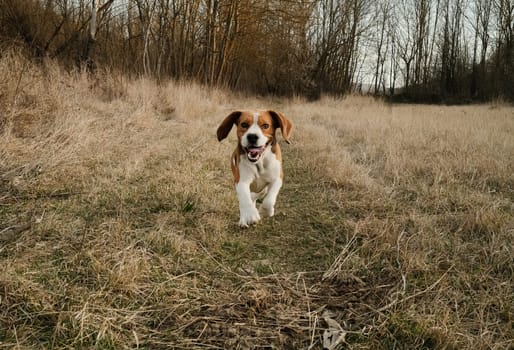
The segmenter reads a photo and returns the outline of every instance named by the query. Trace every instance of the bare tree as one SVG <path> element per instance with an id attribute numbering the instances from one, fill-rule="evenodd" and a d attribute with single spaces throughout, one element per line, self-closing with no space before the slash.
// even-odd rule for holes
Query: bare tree
<path id="1" fill-rule="evenodd" d="M 264 0 L 23 0 L 0 0 L 0 44 L 24 45 L 35 58 L 51 57 L 61 60 L 66 67 L 102 65 L 131 74 L 149 76 L 158 79 L 194 79 L 210 85 L 220 85 L 262 93 L 289 95 L 300 93 L 315 97 L 322 93 L 343 94 L 356 90 L 363 79 L 371 83 L 375 94 L 393 94 L 401 88 L 408 96 L 427 100 L 435 96 L 441 100 L 459 98 L 483 99 L 501 95 L 514 99 L 514 0 Z"/>
<path id="2" fill-rule="evenodd" d="M 388 21 L 391 11 L 392 6 L 389 0 L 383 0 L 385 1 L 376 2 L 375 7 L 376 21 L 376 33 L 377 37 L 375 37 L 376 49 L 376 56 L 375 71 L 373 79 L 374 94 L 378 95 L 382 91 L 385 95 L 385 64 L 388 53 L 390 34 L 391 32 L 387 25 L 390 25 L 390 21 Z"/>
<path id="3" fill-rule="evenodd" d="M 514 0 L 495 0 L 495 8 L 497 15 L 497 29 L 498 36 L 496 42 L 496 51 L 494 55 L 495 67 L 495 71 L 493 77 L 494 90 L 499 91 L 506 97 L 514 98 L 514 11 Z"/>
<path id="4" fill-rule="evenodd" d="M 344 93 L 351 91 L 358 62 L 360 39 L 368 28 L 365 19 L 369 14 L 372 2 L 364 0 L 350 0 L 346 1 L 326 0 L 320 0 L 317 4 L 312 29 L 316 33 L 310 37 L 314 38 L 313 46 L 315 54 L 314 76 L 324 90 L 331 92 Z"/>
<path id="5" fill-rule="evenodd" d="M 443 30 L 443 37 L 441 45 L 441 92 L 444 97 L 456 94 L 460 86 L 458 79 L 458 75 L 463 63 L 461 60 L 462 56 L 461 38 L 462 36 L 463 0 L 458 0 L 452 1 L 448 0 L 444 0 L 443 11 L 444 15 Z"/>
<path id="6" fill-rule="evenodd" d="M 472 27 L 475 33 L 474 36 L 472 70 L 470 86 L 470 93 L 473 98 L 482 98 L 487 94 L 484 87 L 485 83 L 484 79 L 486 73 L 485 68 L 488 48 L 489 46 L 489 33 L 492 4 L 492 0 L 475 0 L 474 5 L 474 19 L 472 22 Z M 478 50 L 480 50 L 480 57 L 478 57 Z"/>

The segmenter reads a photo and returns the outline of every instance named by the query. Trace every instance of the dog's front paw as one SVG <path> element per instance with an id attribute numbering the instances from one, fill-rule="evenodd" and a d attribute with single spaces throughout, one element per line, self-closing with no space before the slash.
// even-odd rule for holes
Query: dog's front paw
<path id="1" fill-rule="evenodd" d="M 249 227 L 249 225 L 256 223 L 260 221 L 260 217 L 259 213 L 255 207 L 246 210 L 242 210 L 240 214 L 240 218 L 239 225 L 240 227 L 245 228 Z"/>

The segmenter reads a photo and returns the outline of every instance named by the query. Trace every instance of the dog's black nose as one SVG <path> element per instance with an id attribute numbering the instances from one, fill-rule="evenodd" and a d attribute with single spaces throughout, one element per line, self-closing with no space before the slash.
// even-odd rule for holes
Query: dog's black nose
<path id="1" fill-rule="evenodd" d="M 251 144 L 256 144 L 256 143 L 258 139 L 259 138 L 257 134 L 248 134 L 247 137 L 248 142 Z"/>

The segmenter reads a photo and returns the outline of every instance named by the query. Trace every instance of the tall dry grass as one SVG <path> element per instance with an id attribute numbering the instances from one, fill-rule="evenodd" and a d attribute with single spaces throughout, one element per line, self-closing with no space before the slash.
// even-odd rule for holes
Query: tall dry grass
<path id="1" fill-rule="evenodd" d="M 364 97 L 324 98 L 317 102 L 255 98 L 187 83 L 156 84 L 146 79 L 131 80 L 107 71 L 93 78 L 81 72 L 65 73 L 50 61 L 39 67 L 12 51 L 1 56 L 0 145 L 0 347 L 9 348 L 324 348 L 372 348 L 503 349 L 512 347 L 514 199 L 514 108 L 505 105 L 445 106 L 390 105 Z M 276 108 L 295 122 L 293 145 L 284 145 L 285 184 L 277 202 L 277 215 L 245 231 L 237 227 L 238 211 L 228 161 L 236 136 L 218 144 L 214 136 L 217 125 L 225 115 L 236 108 Z"/>

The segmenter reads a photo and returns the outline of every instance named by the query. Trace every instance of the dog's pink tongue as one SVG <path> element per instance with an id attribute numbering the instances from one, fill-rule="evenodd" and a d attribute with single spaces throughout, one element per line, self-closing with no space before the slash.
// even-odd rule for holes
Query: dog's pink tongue
<path id="1" fill-rule="evenodd" d="M 255 161 L 259 158 L 261 154 L 264 149 L 264 147 L 252 147 L 247 149 L 248 156 L 251 161 Z"/>
<path id="2" fill-rule="evenodd" d="M 257 157 L 260 153 L 261 152 L 261 148 L 250 148 L 249 150 L 248 148 L 248 153 L 253 157 Z"/>

